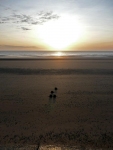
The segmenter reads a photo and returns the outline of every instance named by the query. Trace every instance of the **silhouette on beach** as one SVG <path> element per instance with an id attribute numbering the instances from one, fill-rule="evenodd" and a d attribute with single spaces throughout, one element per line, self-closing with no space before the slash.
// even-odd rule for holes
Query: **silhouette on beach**
<path id="1" fill-rule="evenodd" d="M 55 93 L 53 92 L 55 91 L 51 91 L 51 94 Z"/>
<path id="2" fill-rule="evenodd" d="M 50 93 L 49 98 L 56 98 L 58 96 L 55 94 L 58 89 L 59 88 L 55 87 L 53 92 L 53 89 Z"/>
<path id="3" fill-rule="evenodd" d="M 55 86 L 55 91 L 58 90 L 57 86 L 56 88 Z"/>
<path id="4" fill-rule="evenodd" d="M 50 94 L 49 97 L 52 98 L 52 94 Z"/>
<path id="5" fill-rule="evenodd" d="M 54 93 L 53 98 L 56 98 L 56 95 Z"/>
<path id="6" fill-rule="evenodd" d="M 51 111 L 54 107 L 54 103 L 55 105 L 57 95 L 55 94 L 57 94 L 56 91 L 58 88 L 56 87 L 55 86 L 54 90 L 51 91 L 49 95 L 49 97 L 48 110 Z"/>

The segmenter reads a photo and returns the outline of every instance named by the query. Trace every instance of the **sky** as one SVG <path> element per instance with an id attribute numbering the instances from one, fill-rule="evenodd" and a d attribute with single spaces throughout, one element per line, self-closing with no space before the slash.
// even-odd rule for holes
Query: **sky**
<path id="1" fill-rule="evenodd" d="M 113 0 L 17 0 L 0 0 L 0 50 L 35 50 L 39 51 L 44 50 L 53 51 L 51 50 L 60 51 L 71 51 L 75 50 L 76 51 L 80 50 L 84 51 L 91 50 L 95 51 L 102 50 L 113 50 Z"/>

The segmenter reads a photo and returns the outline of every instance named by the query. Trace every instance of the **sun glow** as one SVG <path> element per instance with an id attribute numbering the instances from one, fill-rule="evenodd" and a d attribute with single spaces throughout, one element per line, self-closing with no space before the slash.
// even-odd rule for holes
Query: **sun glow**
<path id="1" fill-rule="evenodd" d="M 62 52 L 57 52 L 53 54 L 53 56 L 57 56 L 60 57 L 64 55 Z"/>
<path id="2" fill-rule="evenodd" d="M 53 21 L 53 20 L 46 23 L 38 28 L 37 33 L 40 38 L 41 38 L 42 42 L 46 44 L 52 48 L 60 50 L 66 48 L 72 44 L 76 43 L 80 38 L 83 34 L 84 30 L 83 27 L 75 17 L 65 16 L 61 17 L 60 19 L 56 20 Z"/>

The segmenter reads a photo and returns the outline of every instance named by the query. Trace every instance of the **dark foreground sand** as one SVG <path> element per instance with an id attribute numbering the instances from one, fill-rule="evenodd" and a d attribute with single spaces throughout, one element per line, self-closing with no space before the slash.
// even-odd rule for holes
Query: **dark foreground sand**
<path id="1" fill-rule="evenodd" d="M 61 144 L 63 145 L 80 146 L 82 150 L 87 147 L 95 148 L 96 147 L 100 148 L 113 149 L 113 60 L 49 60 L 43 61 L 39 60 L 31 61 L 7 61 L 2 60 L 0 63 L 0 140 L 1 150 L 3 149 L 3 145 L 15 146 L 16 145 L 49 145 L 53 144 L 57 145 Z M 54 90 L 55 85 L 58 87 L 58 91 L 56 93 L 57 97 L 55 100 L 54 98 L 50 99 L 49 96 L 51 90 Z M 64 71 L 62 74 L 62 69 L 66 69 Z M 76 73 L 75 69 L 78 69 L 78 72 Z M 36 71 L 36 70 L 40 70 L 40 72 Z M 35 69 L 35 71 L 31 70 Z M 70 73 L 66 72 L 70 71 Z"/>

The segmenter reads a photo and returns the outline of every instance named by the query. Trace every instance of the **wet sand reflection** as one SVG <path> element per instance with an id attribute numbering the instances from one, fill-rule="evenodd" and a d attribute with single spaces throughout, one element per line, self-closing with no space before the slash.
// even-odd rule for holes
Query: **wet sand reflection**
<path id="1" fill-rule="evenodd" d="M 47 111 L 50 112 L 54 110 L 56 101 L 56 97 L 49 97 L 47 108 Z"/>

